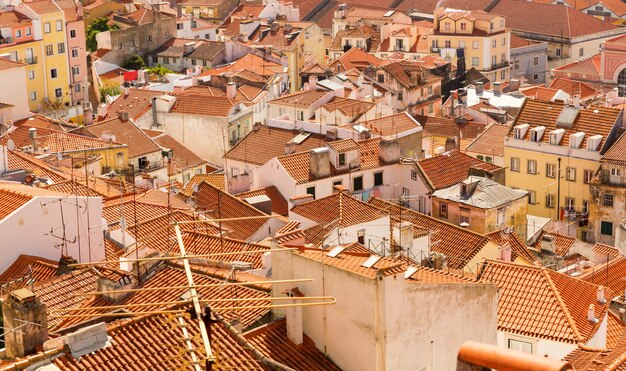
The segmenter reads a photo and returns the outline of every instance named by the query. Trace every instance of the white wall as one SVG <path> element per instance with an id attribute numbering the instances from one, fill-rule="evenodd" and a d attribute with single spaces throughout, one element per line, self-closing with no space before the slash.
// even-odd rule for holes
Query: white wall
<path id="1" fill-rule="evenodd" d="M 102 222 L 102 201 L 100 197 L 52 196 L 37 196 L 27 203 L 0 221 L 0 235 L 2 239 L 0 246 L 1 257 L 0 264 L 0 272 L 4 272 L 15 260 L 21 254 L 33 255 L 55 260 L 60 259 L 63 231 L 63 220 L 65 224 L 65 237 L 69 255 L 81 262 L 97 261 L 105 258 L 103 241 Z M 80 237 L 80 252 L 78 247 Z M 91 228 L 88 233 L 88 225 Z M 61 215 L 61 204 L 63 211 Z M 77 216 L 79 221 L 77 225 Z"/>
<path id="2" fill-rule="evenodd" d="M 553 359 L 561 360 L 568 354 L 578 347 L 576 344 L 567 343 L 541 339 L 509 333 L 503 331 L 499 331 L 497 336 L 498 340 L 497 346 L 508 349 L 508 340 L 511 339 L 527 342 L 532 344 L 532 353 L 541 357 L 546 356 Z"/>
<path id="3" fill-rule="evenodd" d="M 0 71 L 0 80 L 6 88 L 4 89 L 0 89 L 0 102 L 15 105 L 12 109 L 12 114 L 10 119 L 15 120 L 19 120 L 33 115 L 29 110 L 28 103 L 29 95 L 26 82 L 26 67 L 17 67 L 13 68 L 7 69 Z"/>

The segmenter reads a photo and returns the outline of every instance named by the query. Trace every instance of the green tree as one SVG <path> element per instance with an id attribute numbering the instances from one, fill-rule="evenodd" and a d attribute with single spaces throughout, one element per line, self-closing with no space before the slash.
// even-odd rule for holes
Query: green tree
<path id="1" fill-rule="evenodd" d="M 122 67 L 129 70 L 139 70 L 146 67 L 146 65 L 142 57 L 136 54 L 130 58 L 123 63 Z"/>
<path id="2" fill-rule="evenodd" d="M 120 28 L 116 24 L 108 25 L 109 19 L 105 17 L 103 17 L 93 21 L 87 28 L 86 33 L 86 46 L 89 51 L 93 51 L 97 50 L 97 46 L 96 35 L 100 32 L 118 29 Z"/>
<path id="3" fill-rule="evenodd" d="M 173 73 L 173 71 L 159 64 L 157 64 L 157 66 L 149 68 L 147 70 L 149 74 L 154 74 L 160 76 L 158 77 L 162 77 L 166 74 Z"/>
<path id="4" fill-rule="evenodd" d="M 106 100 L 106 96 L 115 96 L 121 94 L 122 92 L 121 88 L 119 84 L 112 80 L 103 80 L 102 85 L 99 90 L 100 92 L 101 103 L 104 103 Z"/>

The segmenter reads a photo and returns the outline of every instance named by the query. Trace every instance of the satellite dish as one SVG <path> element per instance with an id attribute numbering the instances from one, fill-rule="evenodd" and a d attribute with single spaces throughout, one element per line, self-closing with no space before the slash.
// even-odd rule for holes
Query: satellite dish
<path id="1" fill-rule="evenodd" d="M 13 151 L 15 149 L 15 145 L 13 140 L 11 139 L 9 139 L 6 144 L 8 149 L 9 150 Z"/>
<path id="2" fill-rule="evenodd" d="M 58 152 L 57 155 L 57 160 L 62 160 L 63 156 L 61 152 Z"/>

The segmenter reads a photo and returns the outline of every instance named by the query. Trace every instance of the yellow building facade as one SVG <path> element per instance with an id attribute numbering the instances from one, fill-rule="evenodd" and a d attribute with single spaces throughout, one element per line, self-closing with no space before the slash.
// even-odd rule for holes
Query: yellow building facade
<path id="1" fill-rule="evenodd" d="M 466 71 L 473 67 L 479 71 L 491 81 L 502 81 L 510 79 L 510 30 L 506 29 L 505 19 L 500 16 L 478 11 L 462 11 L 439 8 L 435 10 L 433 32 L 428 36 L 431 49 L 431 53 L 450 60 L 452 64 L 456 64 L 462 52 L 465 61 Z"/>

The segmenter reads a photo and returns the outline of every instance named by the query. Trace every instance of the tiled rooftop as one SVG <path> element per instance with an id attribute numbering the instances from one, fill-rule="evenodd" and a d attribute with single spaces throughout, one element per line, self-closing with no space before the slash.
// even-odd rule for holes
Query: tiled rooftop
<path id="1" fill-rule="evenodd" d="M 366 52 L 359 48 L 352 48 L 338 58 L 334 60 L 329 64 L 329 68 L 336 70 L 338 66 L 341 66 L 343 71 L 348 71 L 356 68 L 360 70 L 372 65 L 375 67 L 382 65 L 383 61 L 375 56 Z"/>
<path id="2" fill-rule="evenodd" d="M 381 257 L 370 269 L 361 265 L 369 258 L 370 254 L 357 252 L 343 251 L 333 258 L 327 256 L 329 250 L 315 249 L 305 249 L 296 253 L 306 258 L 320 262 L 326 265 L 331 266 L 371 279 L 376 279 L 377 275 L 390 276 L 405 273 L 407 266 L 402 262 L 389 257 Z"/>
<path id="3" fill-rule="evenodd" d="M 447 138 L 470 139 L 474 139 L 484 131 L 487 126 L 483 123 L 474 122 L 470 121 L 465 123 L 458 123 L 453 119 L 437 117 L 417 115 L 415 118 L 422 126 L 424 131 L 435 136 L 442 136 Z"/>
<path id="4" fill-rule="evenodd" d="M 401 113 L 395 114 L 371 120 L 360 122 L 358 124 L 369 129 L 372 134 L 380 136 L 387 137 L 403 133 L 410 130 L 414 130 L 420 127 L 420 123 L 415 121 L 406 111 Z"/>
<path id="5" fill-rule="evenodd" d="M 166 133 L 161 133 L 155 136 L 149 134 L 153 141 L 157 143 L 162 148 L 172 149 L 173 153 L 173 156 L 170 167 L 172 173 L 181 173 L 185 171 L 202 165 L 206 163 L 205 161 L 188 148 L 176 140 Z"/>
<path id="6" fill-rule="evenodd" d="M 228 117 L 233 113 L 234 107 L 238 104 L 237 101 L 230 99 L 224 96 L 214 96 L 194 94 L 183 94 L 178 97 L 170 112 L 175 113 L 212 116 L 221 117 Z"/>
<path id="7" fill-rule="evenodd" d="M 0 286 L 9 282 L 10 281 L 19 280 L 15 285 L 11 285 L 12 290 L 25 286 L 29 281 L 36 282 L 44 281 L 56 275 L 58 266 L 58 262 L 48 259 L 32 255 L 20 254 L 19 256 L 4 272 L 0 273 Z M 29 277 L 24 280 L 23 277 Z"/>
<path id="8" fill-rule="evenodd" d="M 626 165 L 626 131 L 615 141 L 603 155 L 602 162 L 618 165 Z"/>
<path id="9" fill-rule="evenodd" d="M 194 195 L 193 186 L 198 185 L 203 182 L 206 182 L 214 186 L 223 191 L 226 191 L 225 182 L 225 174 L 196 174 L 186 183 L 181 192 L 186 196 L 190 197 Z"/>
<path id="10" fill-rule="evenodd" d="M 559 89 L 565 92 L 571 96 L 578 95 L 583 99 L 592 98 L 599 94 L 593 87 L 583 82 L 573 80 L 564 78 L 555 78 L 552 82 L 549 87 L 553 89 Z"/>
<path id="11" fill-rule="evenodd" d="M 533 254 L 514 232 L 509 233 L 505 233 L 500 231 L 495 231 L 485 235 L 490 241 L 494 242 L 500 246 L 502 246 L 507 243 L 511 246 L 512 256 L 512 260 L 515 260 L 518 256 L 525 260 L 530 264 L 538 263 L 539 259 Z"/>
<path id="12" fill-rule="evenodd" d="M 117 111 L 123 110 L 127 112 L 131 118 L 136 119 L 138 118 L 150 109 L 152 98 L 163 95 L 163 92 L 153 90 L 141 89 L 129 89 L 127 94 L 122 94 L 114 101 L 111 104 L 107 109 L 108 117 L 112 118 L 117 116 Z"/>
<path id="13" fill-rule="evenodd" d="M 340 111 L 344 115 L 350 117 L 358 117 L 366 112 L 376 105 L 374 103 L 360 100 L 350 99 L 334 96 L 329 102 L 322 106 L 325 109 L 330 112 Z"/>
<path id="14" fill-rule="evenodd" d="M 241 199 L 263 195 L 267 196 L 271 200 L 272 204 L 271 208 L 273 212 L 280 215 L 287 216 L 288 214 L 288 205 L 287 201 L 277 188 L 274 186 L 270 186 L 262 189 L 252 190 L 234 195 Z"/>
<path id="15" fill-rule="evenodd" d="M 332 223 L 336 226 L 345 227 L 368 222 L 387 217 L 388 214 L 371 205 L 356 199 L 345 192 L 338 192 L 331 195 L 294 206 L 291 210 L 291 212 L 311 220 L 321 225 Z"/>
<path id="16" fill-rule="evenodd" d="M 616 257 L 622 256 L 622 254 L 619 248 L 599 243 L 595 243 L 593 247 L 593 251 L 611 258 Z"/>
<path id="17" fill-rule="evenodd" d="M 542 231 L 536 241 L 533 245 L 536 249 L 542 249 L 542 240 L 543 236 L 548 235 L 553 237 L 554 250 L 555 254 L 563 257 L 567 255 L 576 242 L 576 238 L 556 233 L 547 233 Z"/>
<path id="18" fill-rule="evenodd" d="M 467 152 L 473 152 L 491 156 L 504 156 L 504 143 L 510 129 L 511 125 L 493 123 L 487 127 L 484 131 L 469 144 L 466 149 Z"/>
<path id="19" fill-rule="evenodd" d="M 70 176 L 52 168 L 52 167 L 43 161 L 32 157 L 26 154 L 15 151 L 8 151 L 8 169 L 12 171 L 17 170 L 26 170 L 30 171 L 38 177 L 52 180 L 54 182 L 60 182 L 68 180 L 71 178 Z"/>
<path id="20" fill-rule="evenodd" d="M 132 159 L 161 151 L 160 147 L 144 132 L 134 123 L 130 121 L 122 121 L 117 117 L 91 124 L 83 127 L 84 130 L 98 138 L 102 138 L 103 135 L 113 135 L 116 141 L 127 145 L 128 149 L 128 154 L 129 160 Z"/>
<path id="21" fill-rule="evenodd" d="M 582 280 L 598 285 L 602 285 L 611 289 L 615 294 L 615 296 L 624 295 L 626 288 L 626 258 L 620 256 L 609 261 L 595 266 L 584 271 L 582 273 L 579 277 Z"/>
<path id="22" fill-rule="evenodd" d="M 605 304 L 599 303 L 597 299 L 598 286 L 542 267 L 487 260 L 480 269 L 479 281 L 483 283 L 495 283 L 500 291 L 498 302 L 498 329 L 509 333 L 574 344 L 587 342 L 598 330 L 607 311 L 612 295 L 611 289 L 605 289 Z M 595 307 L 595 317 L 600 321 L 592 322 L 587 320 L 587 312 L 592 303 Z"/>
<path id="23" fill-rule="evenodd" d="M 273 100 L 269 101 L 269 104 L 275 104 L 286 105 L 292 107 L 306 108 L 318 101 L 329 94 L 329 91 L 315 90 L 304 90 L 282 96 Z"/>
<path id="24" fill-rule="evenodd" d="M 0 198 L 3 202 L 0 202 L 0 221 L 27 203 L 32 200 L 32 196 L 27 194 L 22 193 L 0 187 Z"/>
<path id="25" fill-rule="evenodd" d="M 425 180 L 426 186 L 433 190 L 445 188 L 463 181 L 468 176 L 468 172 L 471 167 L 478 167 L 489 172 L 495 171 L 501 169 L 499 166 L 481 161 L 456 150 L 452 150 L 443 154 L 435 156 L 431 158 L 423 159 L 416 162 L 416 167 L 420 176 Z M 445 169 L 445 171 L 440 170 Z"/>

